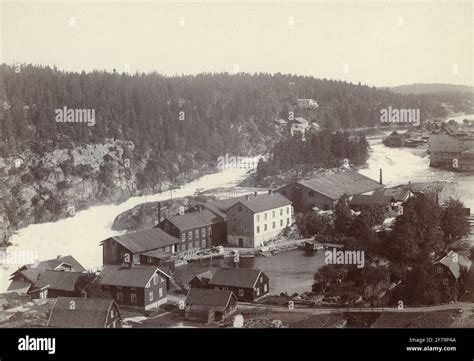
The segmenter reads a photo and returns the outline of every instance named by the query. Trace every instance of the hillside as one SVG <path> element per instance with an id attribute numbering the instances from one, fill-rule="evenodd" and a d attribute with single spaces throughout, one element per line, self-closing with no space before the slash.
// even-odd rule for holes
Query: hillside
<path id="1" fill-rule="evenodd" d="M 215 169 L 217 157 L 225 155 L 249 155 L 262 154 L 284 138 L 285 130 L 275 125 L 274 118 L 288 118 L 290 110 L 296 116 L 307 116 L 327 130 L 372 126 L 380 121 L 380 109 L 389 106 L 404 108 L 419 108 L 422 117 L 440 117 L 446 114 L 440 100 L 422 96 L 404 96 L 384 89 L 304 76 L 273 74 L 203 74 L 166 77 L 156 73 L 131 75 L 96 71 L 89 73 L 62 72 L 54 68 L 24 65 L 18 73 L 13 66 L 2 64 L 0 70 L 0 198 L 0 244 L 9 238 L 12 231 L 32 223 L 54 221 L 91 205 L 120 201 L 134 195 L 155 193 Z M 297 98 L 314 98 L 320 105 L 319 109 L 309 112 L 296 107 Z M 93 121 L 85 123 L 67 115 L 70 109 L 85 109 L 93 114 Z M 66 122 L 58 122 L 58 116 L 63 109 Z"/>

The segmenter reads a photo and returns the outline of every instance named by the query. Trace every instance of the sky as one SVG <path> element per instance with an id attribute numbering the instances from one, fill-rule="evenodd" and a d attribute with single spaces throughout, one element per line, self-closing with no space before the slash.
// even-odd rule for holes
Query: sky
<path id="1" fill-rule="evenodd" d="M 0 61 L 7 64 L 28 63 L 55 66 L 62 70 L 79 71 L 103 70 L 112 71 L 147 72 L 156 71 L 163 74 L 195 74 L 203 72 L 248 72 L 291 73 L 379 86 L 391 86 L 416 83 L 447 83 L 473 85 L 473 36 L 473 1 L 317 1 L 307 2 L 286 0 L 257 2 L 227 0 L 216 2 L 190 0 L 186 1 L 125 1 L 121 2 L 103 1 L 2 2 L 0 6 L 1 16 L 1 34 Z"/>

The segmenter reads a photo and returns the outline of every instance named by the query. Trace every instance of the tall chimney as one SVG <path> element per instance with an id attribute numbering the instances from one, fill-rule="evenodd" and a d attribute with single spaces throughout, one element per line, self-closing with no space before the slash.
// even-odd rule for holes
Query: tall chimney
<path id="1" fill-rule="evenodd" d="M 382 169 L 381 167 L 379 170 L 379 182 L 382 186 L 383 183 L 382 170 Z"/>
<path id="2" fill-rule="evenodd" d="M 269 189 L 268 192 L 269 195 L 272 195 L 273 194 L 273 190 L 271 189 Z"/>
<path id="3" fill-rule="evenodd" d="M 254 193 L 255 198 L 256 197 L 257 197 L 258 194 L 256 190 Z"/>
<path id="4" fill-rule="evenodd" d="M 161 221 L 161 202 L 158 202 L 157 207 L 158 205 L 158 225 Z"/>

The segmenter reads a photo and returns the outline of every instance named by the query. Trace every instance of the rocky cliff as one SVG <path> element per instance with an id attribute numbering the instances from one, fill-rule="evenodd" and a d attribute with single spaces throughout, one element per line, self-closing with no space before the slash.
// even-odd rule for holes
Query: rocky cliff
<path id="1" fill-rule="evenodd" d="M 134 159 L 134 143 L 120 140 L 108 140 L 101 144 L 90 144 L 53 150 L 41 154 L 28 150 L 4 158 L 0 157 L 0 245 L 7 245 L 12 232 L 29 224 L 55 221 L 62 218 L 72 216 L 78 211 L 97 204 L 121 202 L 131 196 L 167 190 L 172 186 L 195 178 L 213 169 L 194 160 L 194 169 L 186 171 L 185 162 L 189 162 L 189 157 L 178 158 L 174 164 L 175 170 L 173 179 L 163 173 L 155 179 L 152 186 L 140 184 L 140 178 L 144 173 L 148 158 Z"/>

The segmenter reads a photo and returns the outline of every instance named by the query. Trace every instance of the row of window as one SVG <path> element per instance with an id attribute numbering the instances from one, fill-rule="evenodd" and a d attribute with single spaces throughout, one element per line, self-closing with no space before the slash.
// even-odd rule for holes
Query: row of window
<path id="1" fill-rule="evenodd" d="M 194 239 L 199 239 L 201 233 L 201 237 L 206 237 L 206 228 L 201 228 L 200 232 L 199 229 L 194 230 Z M 187 234 L 188 235 L 187 239 L 188 241 L 193 240 L 193 231 L 188 231 Z M 182 232 L 181 235 L 181 241 L 184 242 L 186 241 L 186 232 Z M 212 235 L 212 229 L 211 227 L 207 227 L 207 235 L 210 236 Z"/>
<path id="2" fill-rule="evenodd" d="M 137 294 L 133 293 L 131 293 L 130 296 L 130 303 L 135 304 L 137 303 Z M 117 292 L 116 298 L 118 302 L 123 302 L 124 300 L 124 296 L 122 292 Z M 154 296 L 153 291 L 150 291 L 148 295 L 149 300 L 151 303 L 154 299 Z M 163 296 L 163 289 L 161 288 L 159 288 L 158 293 L 158 298 L 164 297 Z"/>
<path id="3" fill-rule="evenodd" d="M 256 217 L 256 222 L 260 222 L 260 214 L 257 214 Z M 286 207 L 286 214 L 289 214 L 290 212 L 290 206 Z M 276 216 L 276 212 L 274 209 L 272 212 L 272 218 L 275 218 Z M 267 220 L 267 213 L 266 211 L 263 215 L 263 220 Z M 283 207 L 282 209 L 281 207 L 279 214 L 280 212 L 280 216 L 282 216 L 284 213 Z"/>
<path id="4" fill-rule="evenodd" d="M 263 232 L 265 232 L 269 229 L 267 229 L 267 224 L 264 224 L 263 227 Z M 284 222 L 282 218 L 280 221 L 280 227 L 282 227 L 284 226 Z M 276 227 L 276 222 L 272 222 L 272 229 L 275 229 Z M 256 229 L 256 233 L 260 233 L 260 226 L 257 226 Z M 286 225 L 288 226 L 290 223 L 290 219 L 288 218 L 287 217 Z M 246 233 L 248 233 L 247 230 L 249 229 L 246 229 Z"/>

